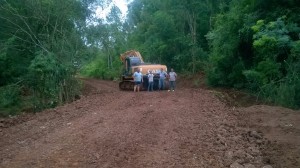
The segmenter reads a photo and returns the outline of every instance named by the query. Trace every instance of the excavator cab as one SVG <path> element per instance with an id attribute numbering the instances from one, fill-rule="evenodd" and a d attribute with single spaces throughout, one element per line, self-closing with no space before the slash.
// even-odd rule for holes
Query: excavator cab
<path id="1" fill-rule="evenodd" d="M 132 67 L 135 66 L 141 65 L 141 63 L 142 63 L 140 58 L 136 57 L 127 57 L 125 60 L 125 75 L 127 76 L 131 76 L 133 71 L 132 72 Z"/>

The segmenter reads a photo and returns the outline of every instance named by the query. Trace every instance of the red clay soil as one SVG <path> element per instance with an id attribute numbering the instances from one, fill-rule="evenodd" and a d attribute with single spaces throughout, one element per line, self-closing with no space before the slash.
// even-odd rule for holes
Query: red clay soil
<path id="1" fill-rule="evenodd" d="M 84 79 L 85 86 L 84 95 L 78 100 L 69 104 L 35 114 L 25 114 L 11 119 L 0 119 L 0 167 L 8 168 L 15 167 L 94 167 L 113 168 L 117 167 L 132 168 L 141 168 L 145 167 L 158 168 L 166 168 L 170 167 L 181 168 L 189 167 L 210 168 L 221 168 L 225 167 L 236 168 L 264 167 L 293 168 L 300 168 L 300 112 L 278 107 L 259 105 L 247 107 L 240 107 L 230 106 L 219 98 L 219 92 L 198 88 L 180 87 L 174 92 L 161 91 L 136 93 L 127 91 L 119 91 L 117 82 Z"/>

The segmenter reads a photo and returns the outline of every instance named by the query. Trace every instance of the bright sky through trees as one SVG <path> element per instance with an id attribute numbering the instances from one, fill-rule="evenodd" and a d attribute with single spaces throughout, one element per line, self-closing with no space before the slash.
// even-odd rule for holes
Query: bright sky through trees
<path id="1" fill-rule="evenodd" d="M 129 3 L 133 0 L 113 0 L 111 4 L 107 7 L 103 9 L 99 8 L 97 8 L 96 13 L 97 16 L 101 18 L 105 18 L 110 11 L 114 3 L 114 5 L 115 5 L 121 10 L 122 14 L 122 19 L 126 19 L 125 18 L 127 11 L 128 7 L 127 9 L 128 2 Z"/>

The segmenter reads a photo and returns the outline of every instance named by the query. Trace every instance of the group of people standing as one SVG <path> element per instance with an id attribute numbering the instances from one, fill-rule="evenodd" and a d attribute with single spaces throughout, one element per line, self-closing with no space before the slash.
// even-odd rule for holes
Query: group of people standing
<path id="1" fill-rule="evenodd" d="M 159 73 L 159 90 L 163 90 L 165 88 L 164 84 L 165 79 L 168 78 L 169 80 L 169 90 L 167 91 L 175 91 L 176 81 L 177 75 L 173 68 L 171 68 L 171 70 L 169 73 L 169 74 L 163 70 L 163 68 L 162 67 Z M 134 81 L 135 83 L 134 88 L 134 92 L 138 91 L 139 93 L 140 89 L 140 86 L 143 82 L 143 75 L 140 71 L 140 69 L 136 69 L 138 70 L 133 74 Z M 154 75 L 152 71 L 150 70 L 147 76 L 148 78 L 148 91 L 153 91 L 154 77 Z"/>

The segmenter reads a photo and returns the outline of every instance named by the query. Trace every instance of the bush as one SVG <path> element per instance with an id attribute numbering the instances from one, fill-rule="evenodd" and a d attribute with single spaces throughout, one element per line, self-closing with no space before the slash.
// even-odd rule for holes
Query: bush
<path id="1" fill-rule="evenodd" d="M 0 116 L 4 116 L 13 115 L 17 114 L 19 111 L 17 107 L 20 105 L 20 87 L 17 85 L 7 85 L 5 86 L 0 88 Z"/>
<path id="2" fill-rule="evenodd" d="M 252 91 L 258 91 L 260 87 L 263 83 L 263 75 L 261 73 L 254 70 L 245 70 L 244 72 L 243 70 L 243 75 L 245 76 L 247 81 L 246 88 L 250 89 Z"/>
<path id="3" fill-rule="evenodd" d="M 121 65 L 119 61 L 114 61 L 113 64 L 112 68 L 108 68 L 107 65 L 103 59 L 104 58 L 99 58 L 86 65 L 83 68 L 82 67 L 80 72 L 82 76 L 95 78 L 107 80 L 112 80 L 119 77 L 121 73 Z"/>
<path id="4" fill-rule="evenodd" d="M 211 86 L 220 86 L 220 82 L 219 82 L 221 78 L 221 74 L 220 73 L 217 69 L 218 68 L 210 68 L 212 69 L 207 69 L 206 72 L 207 76 L 206 77 L 206 83 Z"/>
<path id="5" fill-rule="evenodd" d="M 299 27 L 295 24 L 288 21 L 285 16 L 284 16 L 265 24 L 264 21 L 260 20 L 251 28 L 255 33 L 253 37 L 254 38 L 253 45 L 256 54 L 253 68 L 247 71 L 243 71 L 248 81 L 249 88 L 259 92 L 259 95 L 268 101 L 285 107 L 294 108 L 299 108 L 300 106 L 299 99 L 300 101 L 300 81 L 298 77 L 300 73 L 299 49 L 300 43 L 292 38 L 293 34 L 298 34 L 300 31 Z"/>
<path id="6" fill-rule="evenodd" d="M 245 68 L 241 59 L 236 59 L 232 57 L 220 57 L 217 59 L 211 61 L 215 65 L 212 67 L 207 66 L 206 70 L 207 78 L 207 83 L 211 86 L 222 86 L 229 87 L 242 88 L 245 82 L 245 77 L 243 74 L 243 70 L 244 72 Z"/>
<path id="7" fill-rule="evenodd" d="M 31 88 L 34 97 L 33 100 L 35 108 L 35 111 L 39 111 L 43 109 L 48 108 L 54 107 L 63 103 L 72 101 L 76 98 L 74 97 L 79 94 L 79 84 L 74 77 L 75 71 L 73 65 L 67 65 L 59 61 L 54 53 L 46 53 L 38 52 L 35 58 L 33 59 L 29 68 L 28 81 L 27 85 Z"/>
<path id="8" fill-rule="evenodd" d="M 275 98 L 274 96 L 275 102 L 275 104 L 278 104 L 284 106 L 284 107 L 295 108 L 297 107 L 295 100 L 295 84 L 287 81 L 285 82 L 280 83 L 278 87 L 276 88 L 277 92 L 277 94 Z"/>
<path id="9" fill-rule="evenodd" d="M 299 89 L 296 87 L 300 87 L 300 85 L 299 81 L 291 81 L 285 80 L 287 81 L 282 81 L 278 83 L 272 82 L 265 85 L 260 88 L 259 96 L 260 96 L 265 100 L 268 102 L 285 107 L 296 109 L 300 107 L 300 103 L 296 101 L 300 100 L 299 99 Z"/>

